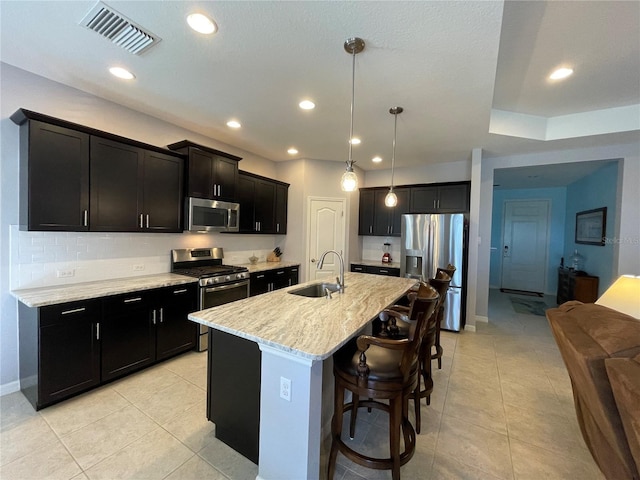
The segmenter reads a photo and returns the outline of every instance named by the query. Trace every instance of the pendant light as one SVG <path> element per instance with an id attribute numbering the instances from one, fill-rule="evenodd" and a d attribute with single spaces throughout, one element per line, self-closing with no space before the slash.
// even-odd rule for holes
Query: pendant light
<path id="1" fill-rule="evenodd" d="M 355 55 L 364 50 L 365 42 L 360 38 L 354 37 L 346 40 L 344 44 L 344 50 L 352 55 L 352 88 L 351 111 L 349 146 L 349 155 L 346 163 L 347 167 L 345 172 L 342 176 L 341 185 L 342 190 L 348 192 L 357 190 L 358 186 L 358 182 L 357 177 L 353 169 L 352 150 L 353 126 L 355 87 Z"/>
<path id="2" fill-rule="evenodd" d="M 392 107 L 388 112 L 394 115 L 394 132 L 392 152 L 391 179 L 391 184 L 390 189 L 385 198 L 385 205 L 388 207 L 395 207 L 397 204 L 397 197 L 393 190 L 394 169 L 395 161 L 396 138 L 397 134 L 397 115 L 403 112 L 403 107 Z"/>

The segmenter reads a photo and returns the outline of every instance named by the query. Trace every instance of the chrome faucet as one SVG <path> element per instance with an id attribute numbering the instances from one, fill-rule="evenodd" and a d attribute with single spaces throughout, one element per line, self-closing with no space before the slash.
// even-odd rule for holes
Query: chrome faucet
<path id="1" fill-rule="evenodd" d="M 338 252 L 334 250 L 328 250 L 323 253 L 320 258 L 317 265 L 317 269 L 322 269 L 325 256 L 329 253 L 333 253 L 339 258 L 340 264 L 340 276 L 336 279 L 338 284 L 340 293 L 344 293 L 344 287 L 345 289 L 344 280 L 344 261 L 342 255 Z"/>

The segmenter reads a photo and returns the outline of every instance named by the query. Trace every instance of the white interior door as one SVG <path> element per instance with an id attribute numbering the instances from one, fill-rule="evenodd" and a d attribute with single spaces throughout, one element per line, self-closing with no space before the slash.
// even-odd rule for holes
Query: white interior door
<path id="1" fill-rule="evenodd" d="M 339 275 L 339 261 L 336 255 L 328 254 L 325 259 L 322 270 L 317 269 L 317 263 L 322 253 L 328 250 L 336 250 L 344 255 L 345 247 L 345 221 L 346 199 L 315 198 L 311 197 L 308 204 L 308 245 L 307 252 L 308 280 L 320 279 L 334 282 Z"/>
<path id="2" fill-rule="evenodd" d="M 502 288 L 543 293 L 545 289 L 546 270 L 548 251 L 549 200 L 537 200 L 529 201 L 513 200 L 505 202 L 502 253 Z"/>

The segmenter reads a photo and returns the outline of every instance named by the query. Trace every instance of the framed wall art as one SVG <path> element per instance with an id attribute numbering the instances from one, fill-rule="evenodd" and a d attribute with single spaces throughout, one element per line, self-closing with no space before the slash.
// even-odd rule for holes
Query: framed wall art
<path id="1" fill-rule="evenodd" d="M 584 244 L 597 245 L 601 246 L 605 245 L 606 227 L 606 217 L 607 207 L 603 207 L 595 209 L 579 212 L 576 215 L 575 243 Z"/>

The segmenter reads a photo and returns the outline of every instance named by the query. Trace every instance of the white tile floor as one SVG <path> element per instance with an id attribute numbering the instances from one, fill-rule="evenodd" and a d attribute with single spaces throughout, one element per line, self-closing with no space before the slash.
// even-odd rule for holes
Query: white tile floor
<path id="1" fill-rule="evenodd" d="M 585 446 L 576 421 L 569 380 L 545 317 L 514 313 L 507 294 L 490 291 L 490 324 L 479 324 L 477 333 L 443 333 L 444 358 L 442 370 L 435 370 L 431 406 L 421 405 L 423 430 L 417 439 L 417 453 L 402 469 L 402 479 L 603 479 Z M 205 419 L 206 377 L 206 354 L 189 353 L 57 405 L 35 412 L 20 392 L 0 397 L 0 479 L 213 479 L 254 480 L 258 467 L 216 439 L 213 425 Z M 384 455 L 387 439 L 385 414 L 376 412 L 367 415 L 364 411 L 359 416 L 354 445 Z M 355 465 L 339 455 L 336 480 L 391 479 L 389 471 L 373 471 Z M 553 307 L 553 297 L 544 300 Z"/>

